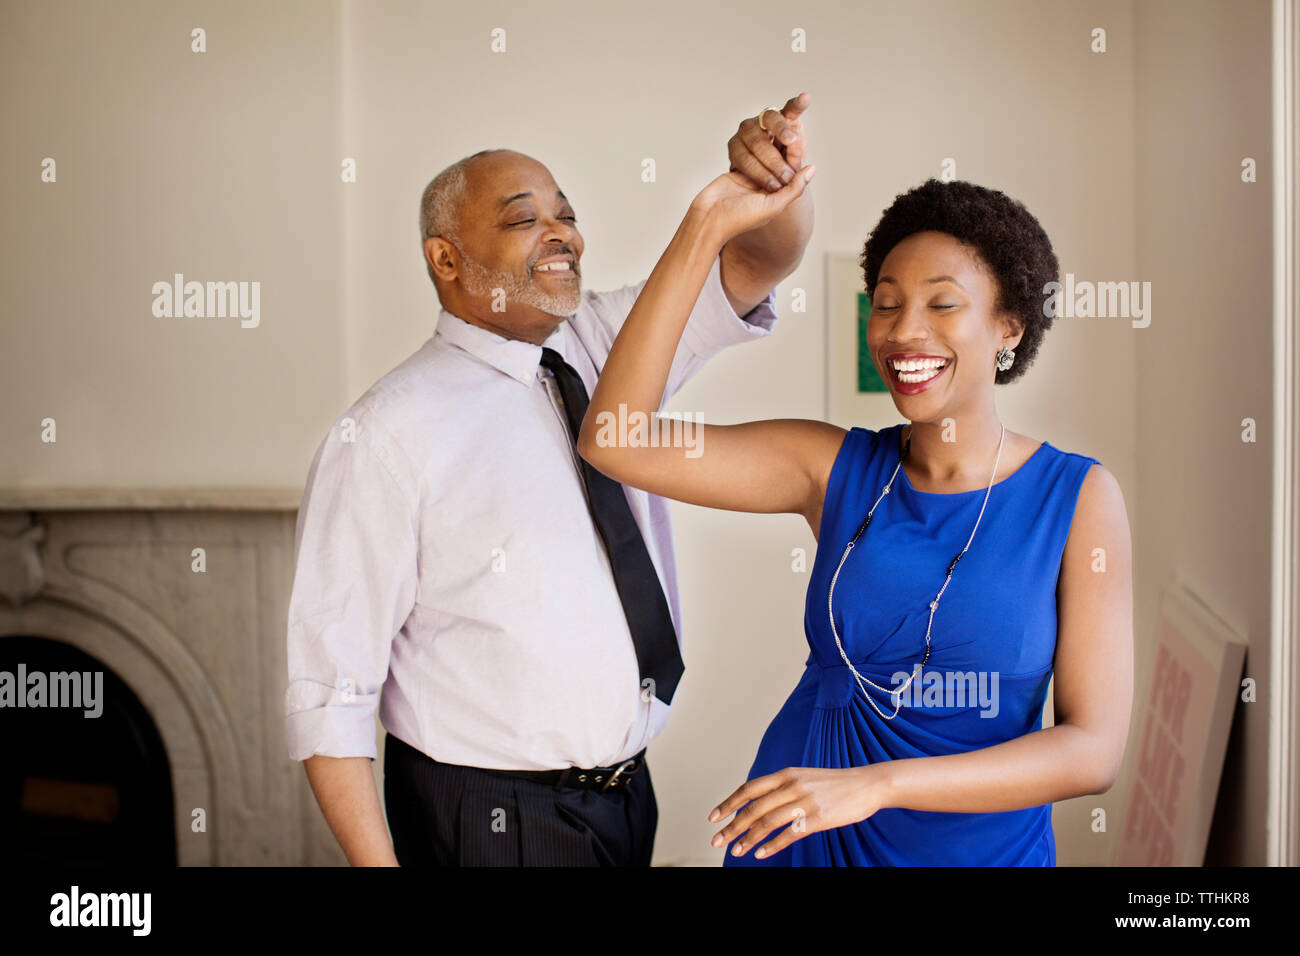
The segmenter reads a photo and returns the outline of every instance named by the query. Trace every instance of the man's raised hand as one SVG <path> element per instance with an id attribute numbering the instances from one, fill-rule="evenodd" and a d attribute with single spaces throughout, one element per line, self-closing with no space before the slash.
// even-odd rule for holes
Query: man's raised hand
<path id="1" fill-rule="evenodd" d="M 767 129 L 760 128 L 757 117 L 745 118 L 727 144 L 731 171 L 741 173 L 761 189 L 774 192 L 793 180 L 796 172 L 802 168 L 807 152 L 807 142 L 800 117 L 810 104 L 811 94 L 802 92 L 787 102 L 780 112 L 769 110 L 763 114 L 763 124 Z"/>

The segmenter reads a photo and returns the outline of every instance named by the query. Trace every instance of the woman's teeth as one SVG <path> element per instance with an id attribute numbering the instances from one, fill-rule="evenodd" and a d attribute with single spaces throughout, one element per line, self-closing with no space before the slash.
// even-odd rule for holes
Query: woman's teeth
<path id="1" fill-rule="evenodd" d="M 947 360 L 933 359 L 895 361 L 891 363 L 899 382 L 907 384 L 918 384 L 929 380 L 940 374 L 947 364 Z"/>

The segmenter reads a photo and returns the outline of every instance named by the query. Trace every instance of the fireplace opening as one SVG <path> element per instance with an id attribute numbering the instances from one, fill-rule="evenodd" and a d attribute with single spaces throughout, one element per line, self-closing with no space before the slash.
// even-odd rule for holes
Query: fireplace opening
<path id="1" fill-rule="evenodd" d="M 0 707 L 0 842 L 12 862 L 39 865 L 105 866 L 126 864 L 176 866 L 175 812 L 169 763 L 163 742 L 148 711 L 124 681 L 102 663 L 68 643 L 32 636 L 0 637 L 0 677 L 27 706 L 9 696 Z"/>

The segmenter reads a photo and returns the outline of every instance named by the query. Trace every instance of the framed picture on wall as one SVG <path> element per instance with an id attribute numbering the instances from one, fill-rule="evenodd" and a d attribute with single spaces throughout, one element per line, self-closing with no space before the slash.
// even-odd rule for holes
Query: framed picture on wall
<path id="1" fill-rule="evenodd" d="M 1184 585 L 1177 583 L 1163 592 L 1149 685 L 1139 690 L 1133 707 L 1138 735 L 1131 740 L 1133 766 L 1114 852 L 1115 866 L 1202 866 L 1232 720 L 1239 695 L 1246 641 Z"/>
<path id="2" fill-rule="evenodd" d="M 867 347 L 867 326 L 871 304 L 865 293 L 861 268 L 856 255 L 841 253 L 828 253 L 826 257 L 826 336 L 825 390 L 826 420 L 843 428 L 858 426 L 875 429 L 894 423 L 899 419 L 887 386 L 877 371 Z"/>

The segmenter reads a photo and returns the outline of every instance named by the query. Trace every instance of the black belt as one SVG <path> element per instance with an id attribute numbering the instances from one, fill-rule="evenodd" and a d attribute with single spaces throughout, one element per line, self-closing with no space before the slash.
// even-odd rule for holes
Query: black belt
<path id="1" fill-rule="evenodd" d="M 570 788 L 603 791 L 625 789 L 634 775 L 644 766 L 645 748 L 639 753 L 615 766 L 588 768 L 572 767 L 548 770 L 509 770 L 492 768 L 466 767 L 460 768 L 485 773 L 520 778 L 543 784 Z M 414 752 L 436 764 L 442 763 L 411 747 Z M 409 748 L 405 742 L 389 735 L 389 745 L 394 741 Z"/>
<path id="2" fill-rule="evenodd" d="M 504 770 L 492 768 L 474 768 L 483 772 L 520 778 L 548 785 L 599 791 L 617 790 L 628 786 L 632 777 L 644 766 L 645 749 L 636 755 L 615 766 L 606 767 L 584 768 L 571 767 L 560 769 L 535 771 L 527 770 Z"/>

